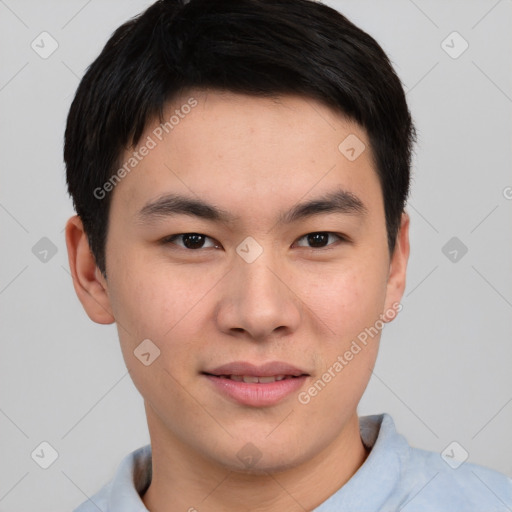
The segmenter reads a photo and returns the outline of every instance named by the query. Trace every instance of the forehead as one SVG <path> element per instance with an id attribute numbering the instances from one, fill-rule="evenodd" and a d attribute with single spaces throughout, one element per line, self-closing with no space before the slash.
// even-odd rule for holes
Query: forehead
<path id="1" fill-rule="evenodd" d="M 121 207 L 133 217 L 149 202 L 171 192 L 231 206 L 223 208 L 238 216 L 257 212 L 261 216 L 272 211 L 281 211 L 281 205 L 289 206 L 308 196 L 322 195 L 341 188 L 378 208 L 383 205 L 367 134 L 363 128 L 317 101 L 297 95 L 287 95 L 271 98 L 265 98 L 227 92 L 190 90 L 166 106 L 162 123 L 157 119 L 149 123 L 135 151 L 138 155 L 134 158 L 132 149 L 123 155 L 123 163 L 136 159 L 136 164 L 116 186 L 112 206 Z"/>

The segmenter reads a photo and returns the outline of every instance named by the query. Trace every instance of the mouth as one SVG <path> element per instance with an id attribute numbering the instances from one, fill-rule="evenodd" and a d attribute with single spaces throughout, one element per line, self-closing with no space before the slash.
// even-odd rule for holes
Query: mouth
<path id="1" fill-rule="evenodd" d="M 243 405 L 255 407 L 266 407 L 275 405 L 302 387 L 309 376 L 307 372 L 283 362 L 272 362 L 257 366 L 246 362 L 234 362 L 209 370 L 201 372 L 222 396 Z"/>
<path id="2" fill-rule="evenodd" d="M 255 384 L 266 384 L 283 380 L 288 379 L 298 378 L 298 376 L 286 375 L 267 376 L 241 375 L 218 375 L 210 374 L 206 373 L 206 375 L 210 375 L 213 377 L 217 377 L 223 379 L 227 379 L 232 380 L 238 382 L 250 383 Z"/>

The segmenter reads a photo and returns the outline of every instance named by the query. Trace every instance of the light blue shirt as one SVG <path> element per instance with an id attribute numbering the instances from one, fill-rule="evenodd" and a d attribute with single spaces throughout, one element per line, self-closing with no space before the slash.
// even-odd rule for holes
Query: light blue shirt
<path id="1" fill-rule="evenodd" d="M 512 479 L 503 474 L 484 467 L 466 462 L 459 465 L 455 458 L 460 448 L 449 449 L 443 457 L 438 453 L 410 447 L 405 438 L 397 433 L 391 415 L 385 414 L 359 417 L 361 437 L 365 445 L 371 448 L 368 457 L 351 479 L 312 512 L 505 512 L 512 512 Z M 147 512 L 139 493 L 144 493 L 149 485 L 151 477 L 151 446 L 147 445 L 131 453 L 123 459 L 112 481 L 74 511 L 79 512 Z"/>

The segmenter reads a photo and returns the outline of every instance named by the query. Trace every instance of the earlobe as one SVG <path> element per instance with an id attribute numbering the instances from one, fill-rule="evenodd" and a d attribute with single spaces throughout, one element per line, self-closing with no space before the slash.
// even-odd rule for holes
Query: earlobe
<path id="1" fill-rule="evenodd" d="M 406 272 L 410 249 L 409 238 L 409 229 L 410 221 L 409 216 L 406 212 L 402 213 L 400 229 L 397 235 L 395 246 L 391 260 L 388 278 L 385 304 L 385 308 L 383 313 L 385 321 L 389 322 L 395 317 L 397 312 L 402 308 L 399 305 L 401 300 L 406 286 Z"/>
<path id="2" fill-rule="evenodd" d="M 81 303 L 89 317 L 96 323 L 105 324 L 112 324 L 115 320 L 111 309 L 106 280 L 102 275 L 96 264 L 95 259 L 90 249 L 89 243 L 80 218 L 75 215 L 68 220 L 65 230 L 69 264 L 75 291 Z"/>

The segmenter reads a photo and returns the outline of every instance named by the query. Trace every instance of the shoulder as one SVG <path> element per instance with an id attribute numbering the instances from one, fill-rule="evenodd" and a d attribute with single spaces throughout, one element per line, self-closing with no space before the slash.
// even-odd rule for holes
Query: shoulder
<path id="1" fill-rule="evenodd" d="M 147 510 L 144 506 L 140 496 L 147 488 L 151 479 L 151 445 L 146 445 L 128 454 L 120 463 L 113 479 L 104 486 L 97 492 L 80 505 L 74 512 L 98 512 L 98 510 L 105 512 L 141 512 Z"/>
<path id="2" fill-rule="evenodd" d="M 458 459 L 458 452 L 467 455 L 462 449 L 455 444 L 442 453 L 411 447 L 404 436 L 397 431 L 392 417 L 386 413 L 360 418 L 360 431 L 363 442 L 372 448 L 366 461 L 341 494 L 346 499 L 357 500 L 370 489 L 376 506 L 371 510 L 413 512 L 471 512 L 480 511 L 493 512 L 512 511 L 512 479 L 505 475 L 494 470 Z M 351 494 L 358 494 L 354 498 Z"/>
<path id="3" fill-rule="evenodd" d="M 433 503 L 443 502 L 452 504 L 452 510 L 468 510 L 504 511 L 512 509 L 512 480 L 504 474 L 477 464 L 452 461 L 446 453 L 444 457 L 439 453 L 410 447 L 402 467 L 402 483 L 409 491 L 407 496 L 411 503 L 411 510 L 414 510 L 413 503 L 417 505 L 418 510 L 423 510 L 419 504 L 432 506 Z"/>
<path id="4" fill-rule="evenodd" d="M 386 413 L 359 417 L 361 440 L 370 451 L 366 459 L 350 480 L 317 508 L 315 512 L 353 511 L 368 512 L 512 512 L 512 480 L 505 475 L 493 470 L 478 465 L 467 463 L 457 463 L 445 454 L 445 459 L 439 453 L 411 447 L 404 436 L 397 431 L 392 417 Z M 458 455 L 454 449 L 453 458 Z"/>

